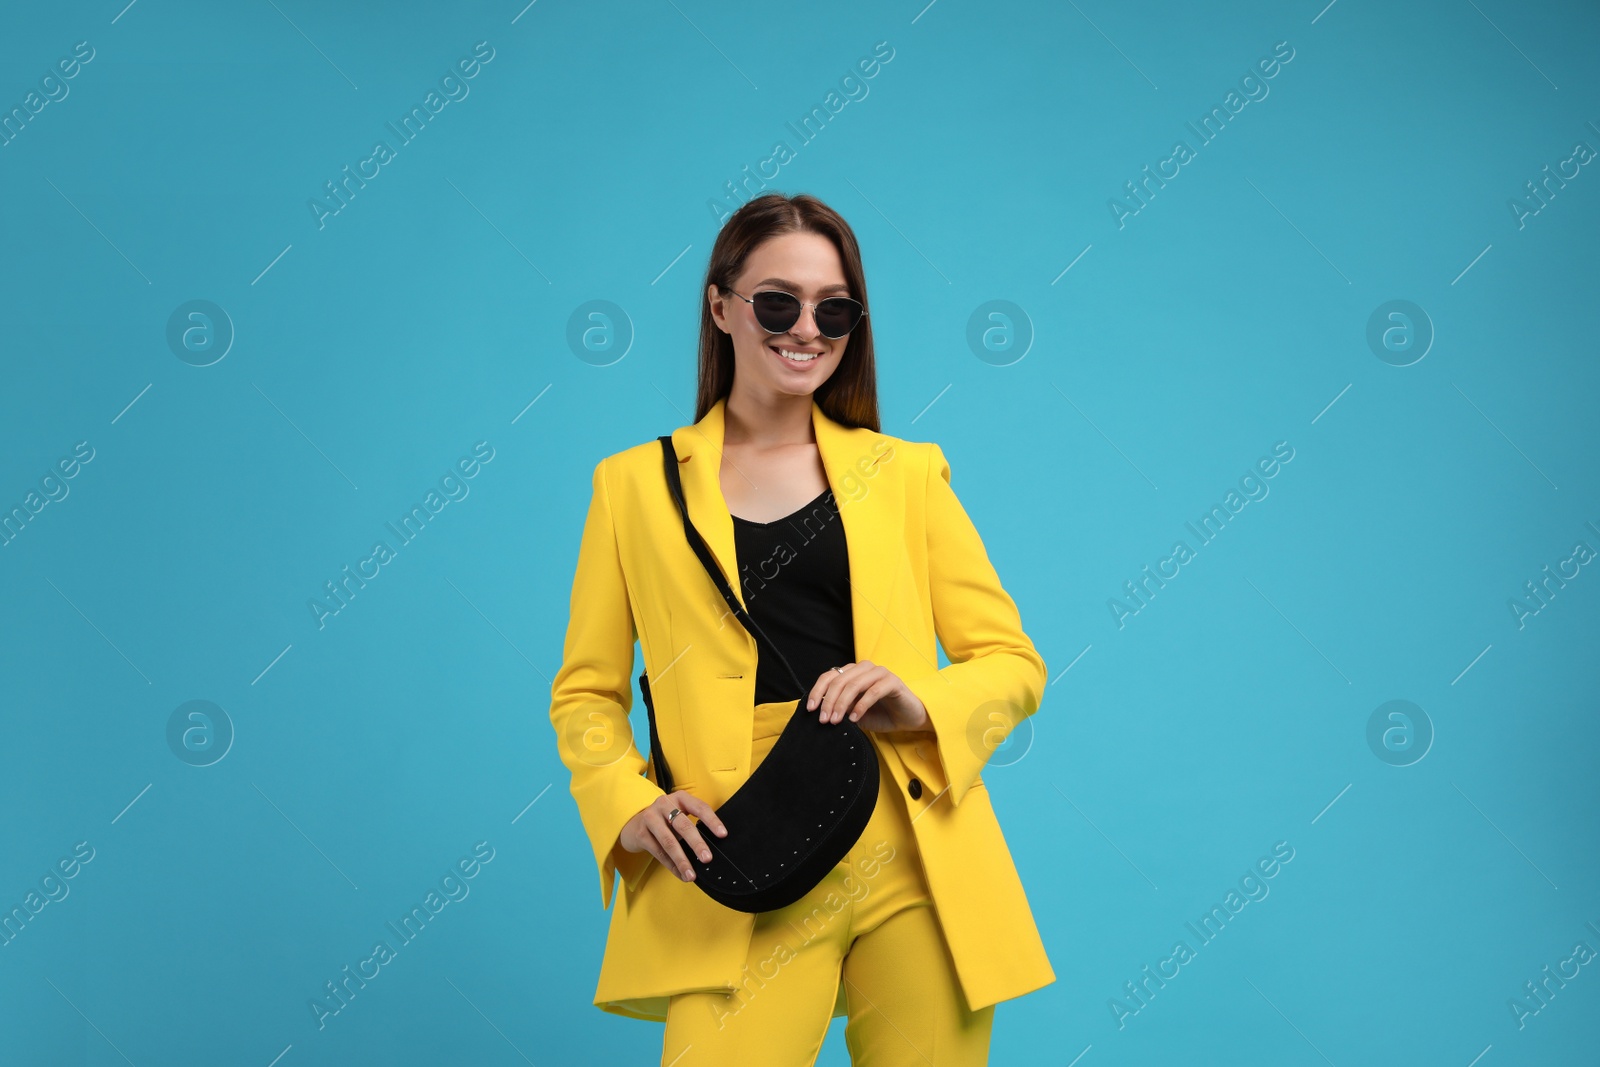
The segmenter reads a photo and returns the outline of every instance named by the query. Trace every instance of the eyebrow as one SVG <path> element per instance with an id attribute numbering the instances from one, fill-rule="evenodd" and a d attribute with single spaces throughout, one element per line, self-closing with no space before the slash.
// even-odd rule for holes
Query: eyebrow
<path id="1" fill-rule="evenodd" d="M 767 278 L 755 283 L 755 286 L 772 285 L 791 290 L 798 290 L 800 287 L 794 283 L 784 279 L 776 278 Z M 839 292 L 848 293 L 850 287 L 841 283 L 825 286 L 818 290 L 819 293 Z"/>

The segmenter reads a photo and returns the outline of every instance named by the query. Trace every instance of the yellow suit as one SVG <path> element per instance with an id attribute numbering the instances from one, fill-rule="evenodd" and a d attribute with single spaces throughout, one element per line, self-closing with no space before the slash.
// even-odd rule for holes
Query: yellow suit
<path id="1" fill-rule="evenodd" d="M 746 959 L 754 916 L 724 907 L 641 851 L 629 854 L 617 842 L 624 824 L 662 794 L 647 771 L 648 735 L 635 745 L 629 726 L 636 638 L 641 645 L 663 748 L 679 788 L 719 807 L 750 774 L 757 644 L 732 615 L 689 545 L 664 477 L 660 445 L 653 439 L 597 463 L 573 585 L 563 663 L 552 684 L 551 720 L 599 873 L 603 909 L 610 906 L 617 871 L 626 886 L 612 913 L 594 1004 L 615 1014 L 661 1021 L 671 993 L 735 987 Z M 923 870 L 969 1007 L 974 1010 L 1041 988 L 1055 978 L 980 773 L 988 756 L 1015 723 L 1038 708 L 1048 675 L 950 482 L 950 469 L 939 447 L 837 423 L 812 402 L 813 431 L 847 537 L 856 659 L 882 665 L 901 678 L 926 706 L 934 733 L 885 733 L 887 764 L 910 809 Z M 731 517 L 721 490 L 720 471 L 726 399 L 719 400 L 699 422 L 672 432 L 689 516 L 743 602 Z M 936 637 L 951 663 L 937 669 Z M 842 991 L 833 1014 L 845 1014 Z"/>

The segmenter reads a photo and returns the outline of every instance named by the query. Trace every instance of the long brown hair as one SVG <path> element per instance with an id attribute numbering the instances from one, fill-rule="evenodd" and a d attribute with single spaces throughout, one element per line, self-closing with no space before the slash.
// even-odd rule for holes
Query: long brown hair
<path id="1" fill-rule="evenodd" d="M 713 247 L 700 292 L 702 317 L 699 348 L 696 423 L 717 401 L 730 395 L 736 365 L 732 337 L 716 326 L 706 296 L 709 285 L 726 291 L 742 272 L 749 254 L 764 241 L 785 233 L 814 232 L 830 239 L 838 251 L 850 295 L 870 310 L 859 247 L 850 225 L 835 211 L 816 197 L 803 193 L 790 197 L 773 191 L 756 197 L 738 208 L 723 225 Z M 852 331 L 838 368 L 812 397 L 825 414 L 844 425 L 880 430 L 871 319 L 867 314 Z"/>

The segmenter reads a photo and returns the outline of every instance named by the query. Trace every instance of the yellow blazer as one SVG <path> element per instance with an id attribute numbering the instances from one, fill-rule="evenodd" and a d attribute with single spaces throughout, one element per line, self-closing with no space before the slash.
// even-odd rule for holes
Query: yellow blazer
<path id="1" fill-rule="evenodd" d="M 628 853 L 617 841 L 623 825 L 662 793 L 647 771 L 648 733 L 635 745 L 630 727 L 636 638 L 643 650 L 661 742 L 679 788 L 719 807 L 749 776 L 758 645 L 733 616 L 691 549 L 665 480 L 659 443 L 652 439 L 597 463 L 572 590 L 562 665 L 552 683 L 551 722 L 599 873 L 602 908 L 610 908 L 616 873 L 626 886 L 613 910 L 594 1001 L 601 1010 L 637 1018 L 664 1020 L 669 994 L 740 986 L 755 917 L 717 903 L 644 852 Z M 968 1006 L 973 1010 L 1038 989 L 1055 977 L 979 771 L 1012 726 L 1038 708 L 1048 675 L 968 516 L 949 485 L 950 469 L 939 447 L 835 422 L 812 401 L 813 431 L 845 531 L 850 571 L 856 661 L 870 660 L 897 674 L 926 705 L 934 732 L 882 732 L 887 765 L 908 805 L 925 874 Z M 720 484 L 725 398 L 696 423 L 673 431 L 687 511 L 741 600 L 732 520 Z M 951 664 L 937 669 L 936 637 Z M 912 777 L 922 782 L 920 799 L 907 790 Z M 833 1015 L 845 1014 L 842 988 Z"/>

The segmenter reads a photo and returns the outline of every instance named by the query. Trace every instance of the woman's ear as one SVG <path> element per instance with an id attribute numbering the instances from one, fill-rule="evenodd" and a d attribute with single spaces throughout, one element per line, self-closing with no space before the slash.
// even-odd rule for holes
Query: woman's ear
<path id="1" fill-rule="evenodd" d="M 732 333 L 725 320 L 725 308 L 726 298 L 722 293 L 714 283 L 707 286 L 707 298 L 713 319 L 717 327 L 724 333 Z"/>

